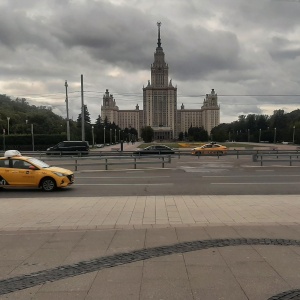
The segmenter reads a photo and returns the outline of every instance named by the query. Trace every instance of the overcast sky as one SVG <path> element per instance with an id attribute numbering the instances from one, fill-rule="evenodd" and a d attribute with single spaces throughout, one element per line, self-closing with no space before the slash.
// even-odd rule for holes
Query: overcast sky
<path id="1" fill-rule="evenodd" d="M 169 68 L 169 78 L 178 89 L 178 109 L 183 102 L 185 108 L 200 109 L 205 95 L 215 88 L 221 108 L 221 123 L 235 122 L 240 114 L 272 114 L 275 109 L 283 109 L 288 112 L 299 108 L 300 92 L 300 0 L 120 0 L 0 0 L 0 94 L 5 94 L 13 98 L 25 97 L 31 104 L 52 106 L 54 112 L 66 118 L 65 93 L 65 79 L 68 83 L 70 118 L 77 119 L 81 107 L 80 88 L 80 78 L 83 74 L 84 99 L 92 118 L 92 123 L 101 112 L 102 99 L 106 89 L 113 95 L 120 109 L 134 109 L 137 103 L 142 110 L 142 89 L 150 78 L 150 67 L 154 60 L 154 53 L 157 46 L 157 21 L 161 22 L 161 42 Z"/>

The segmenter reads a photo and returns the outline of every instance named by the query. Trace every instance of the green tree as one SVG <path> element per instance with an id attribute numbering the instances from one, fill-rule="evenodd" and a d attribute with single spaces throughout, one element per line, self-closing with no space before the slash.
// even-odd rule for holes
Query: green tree
<path id="1" fill-rule="evenodd" d="M 154 135 L 154 131 L 151 126 L 146 126 L 141 129 L 141 136 L 144 141 L 144 142 L 148 143 L 146 142 L 152 142 Z"/>
<path id="2" fill-rule="evenodd" d="M 88 110 L 87 105 L 84 105 L 84 120 L 86 124 L 91 124 L 90 114 Z M 77 121 L 78 124 L 80 124 L 79 127 L 81 127 L 81 112 L 78 116 Z"/>

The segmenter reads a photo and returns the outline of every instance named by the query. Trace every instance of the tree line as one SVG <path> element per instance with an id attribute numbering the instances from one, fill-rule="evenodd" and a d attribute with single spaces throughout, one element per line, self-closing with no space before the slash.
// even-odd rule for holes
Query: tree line
<path id="1" fill-rule="evenodd" d="M 260 142 L 277 143 L 286 142 L 300 144 L 300 110 L 298 109 L 286 114 L 283 110 L 275 110 L 271 116 L 267 115 L 254 115 L 256 114 L 239 115 L 238 120 L 230 123 L 223 123 L 213 128 L 211 132 L 211 139 L 215 140 L 219 142 L 223 142 L 227 140 L 239 142 Z"/>
<path id="2" fill-rule="evenodd" d="M 21 150 L 30 150 L 31 136 L 34 134 L 36 146 L 36 150 L 45 150 L 46 147 L 51 146 L 63 140 L 67 140 L 67 126 L 66 119 L 53 113 L 52 109 L 45 106 L 40 106 L 30 105 L 25 98 L 17 98 L 14 100 L 6 95 L 0 95 L 0 149 L 3 148 L 3 143 L 6 142 L 6 148 L 10 146 L 17 146 Z M 138 136 L 136 128 L 128 128 L 122 129 L 114 123 L 108 122 L 107 118 L 103 121 L 100 116 L 92 123 L 87 105 L 84 105 L 85 139 L 92 145 L 93 141 L 96 144 L 111 143 L 115 143 L 121 140 L 127 141 L 136 140 Z M 82 140 L 81 117 L 81 113 L 79 113 L 77 120 L 69 120 L 70 132 L 70 140 Z"/>
<path id="3" fill-rule="evenodd" d="M 229 141 L 244 142 L 287 142 L 300 144 L 300 110 L 298 109 L 286 114 L 283 110 L 275 110 L 272 116 L 251 114 L 239 116 L 237 121 L 229 123 L 223 123 L 213 128 L 210 135 L 203 127 L 190 127 L 187 132 L 180 132 L 178 139 L 190 141 L 206 141 L 211 140 L 221 142 Z M 0 150 L 5 136 L 7 142 L 13 144 L 14 141 L 20 144 L 28 144 L 33 131 L 36 138 L 40 138 L 40 143 L 44 146 L 52 145 L 66 139 L 67 133 L 66 119 L 53 113 L 52 109 L 45 106 L 40 106 L 30 105 L 25 98 L 17 98 L 13 101 L 8 95 L 0 95 L 0 129 L 2 133 L 0 136 Z M 85 138 L 90 144 L 95 143 L 107 143 L 116 142 L 120 140 L 127 141 L 137 140 L 138 136 L 138 131 L 134 128 L 128 128 L 122 129 L 114 123 L 108 122 L 107 118 L 103 120 L 98 116 L 94 123 L 91 120 L 87 105 L 84 105 Z M 81 121 L 81 113 L 79 113 L 77 120 L 69 120 L 70 128 L 70 136 L 71 140 L 81 140 L 82 136 Z M 146 142 L 152 142 L 154 134 L 153 130 L 149 125 L 141 129 L 141 137 Z"/>

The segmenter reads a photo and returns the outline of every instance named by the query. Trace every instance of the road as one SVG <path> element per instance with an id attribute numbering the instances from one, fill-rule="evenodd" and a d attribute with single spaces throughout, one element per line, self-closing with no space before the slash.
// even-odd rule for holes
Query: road
<path id="1" fill-rule="evenodd" d="M 140 196 L 163 195 L 277 195 L 300 194 L 300 179 L 299 166 L 289 166 L 287 162 L 281 163 L 268 163 L 268 165 L 261 167 L 258 162 L 252 162 L 252 156 L 241 156 L 238 158 L 235 156 L 227 155 L 219 158 L 214 156 L 198 157 L 190 156 L 172 157 L 172 164 L 165 164 L 166 168 L 162 169 L 159 165 L 150 168 L 148 165 L 139 169 L 117 169 L 121 166 L 113 166 L 114 170 L 104 171 L 94 166 L 93 170 L 80 170 L 75 173 L 75 184 L 68 188 L 45 194 L 39 190 L 27 189 L 9 189 L 1 192 L 6 198 L 27 197 L 37 198 L 52 197 L 81 197 L 110 196 Z"/>

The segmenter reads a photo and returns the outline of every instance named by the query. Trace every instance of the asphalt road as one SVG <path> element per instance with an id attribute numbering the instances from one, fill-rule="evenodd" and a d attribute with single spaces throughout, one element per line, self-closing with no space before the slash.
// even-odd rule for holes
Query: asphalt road
<path id="1" fill-rule="evenodd" d="M 300 177 L 299 166 L 291 166 L 286 162 L 270 162 L 261 168 L 259 162 L 253 162 L 251 156 L 235 156 L 227 155 L 219 158 L 214 156 L 199 157 L 189 156 L 173 157 L 171 164 L 166 164 L 163 170 L 160 164 L 139 166 L 134 170 L 132 165 L 126 166 L 109 166 L 111 170 L 105 171 L 103 167 L 99 168 L 96 163 L 92 166 L 87 168 L 81 167 L 75 174 L 75 182 L 73 186 L 50 193 L 46 193 L 35 189 L 8 189 L 0 191 L 0 197 L 13 198 L 23 197 L 27 198 L 72 197 L 121 196 L 184 195 L 277 195 L 300 194 Z"/>

